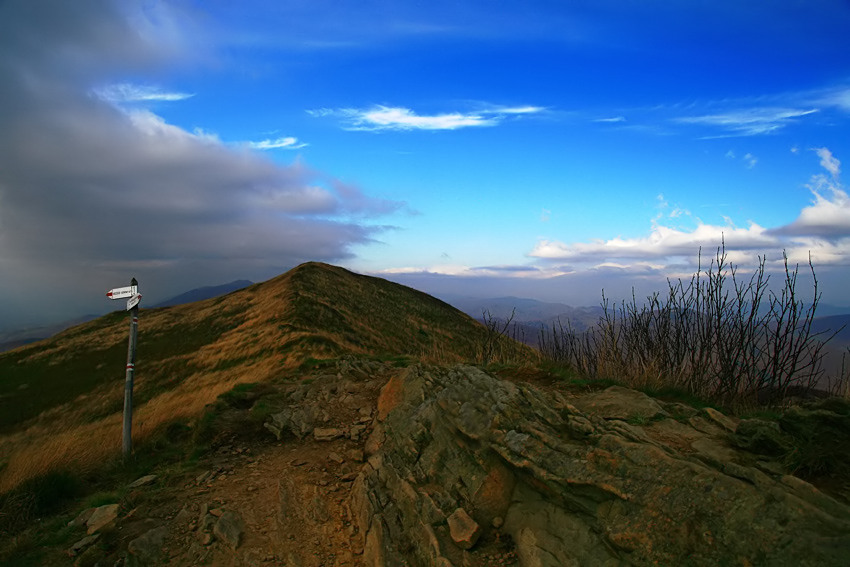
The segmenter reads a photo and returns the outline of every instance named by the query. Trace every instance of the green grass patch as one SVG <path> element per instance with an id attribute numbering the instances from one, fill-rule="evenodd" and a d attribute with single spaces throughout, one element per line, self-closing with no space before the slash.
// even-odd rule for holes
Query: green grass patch
<path id="1" fill-rule="evenodd" d="M 61 359 L 54 357 L 30 357 L 32 353 L 27 349 L 0 356 L 0 422 L 0 433 L 6 433 L 13 430 L 17 424 L 32 418 L 46 410 L 73 400 L 99 386 L 110 382 L 123 380 L 127 348 L 126 342 L 98 350 L 91 349 L 65 353 Z"/>
<path id="2" fill-rule="evenodd" d="M 683 389 L 668 386 L 666 387 L 656 388 L 650 387 L 636 388 L 640 391 L 653 398 L 666 402 L 677 402 L 699 409 L 710 407 L 726 413 L 726 409 L 709 400 L 694 395 Z"/>

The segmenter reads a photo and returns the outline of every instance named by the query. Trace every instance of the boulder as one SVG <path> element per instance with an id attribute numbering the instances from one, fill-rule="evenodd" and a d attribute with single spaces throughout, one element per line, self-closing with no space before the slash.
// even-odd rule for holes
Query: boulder
<path id="1" fill-rule="evenodd" d="M 87 533 L 90 535 L 102 530 L 110 526 L 116 521 L 119 508 L 119 504 L 110 504 L 95 508 L 86 523 L 87 529 Z"/>
<path id="2" fill-rule="evenodd" d="M 725 426 L 704 427 L 709 434 L 679 423 L 675 427 L 692 432 L 685 438 L 712 440 L 711 458 L 698 459 L 689 443 L 666 443 L 620 420 L 636 415 L 657 421 L 666 419 L 653 400 L 622 388 L 602 392 L 589 405 L 539 390 L 530 385 L 502 381 L 475 367 L 460 366 L 452 369 L 412 366 L 392 384 L 392 403 L 383 404 L 382 443 L 377 445 L 353 485 L 348 503 L 358 527 L 357 545 L 363 549 L 363 564 L 460 565 L 480 547 L 480 540 L 494 541 L 499 534 L 508 534 L 522 565 L 711 565 L 734 564 L 815 566 L 844 565 L 850 542 L 850 508 L 794 477 L 775 478 L 747 464 L 753 457 L 725 445 Z M 479 535 L 463 538 L 459 525 L 465 524 Z M 609 406 L 605 399 L 622 401 Z"/>

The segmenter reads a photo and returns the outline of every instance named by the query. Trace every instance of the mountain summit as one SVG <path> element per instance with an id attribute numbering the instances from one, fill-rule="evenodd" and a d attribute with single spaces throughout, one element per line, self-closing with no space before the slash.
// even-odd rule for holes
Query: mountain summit
<path id="1" fill-rule="evenodd" d="M 321 263 L 309 262 L 279 276 L 217 298 L 171 307 L 140 310 L 136 369 L 134 435 L 144 437 L 165 421 L 181 417 L 194 418 L 211 402 L 238 383 L 263 383 L 308 361 L 350 354 L 383 357 L 408 357 L 446 363 L 472 360 L 487 331 L 470 317 L 438 299 L 404 286 Z M 0 471 L 0 492 L 30 475 L 33 445 L 62 462 L 97 460 L 112 452 L 120 434 L 128 324 L 126 312 L 119 311 L 67 330 L 49 339 L 0 354 L 0 435 L 0 445 L 10 457 Z M 34 435 L 40 441 L 19 445 L 15 439 Z M 87 441 L 93 436 L 105 440 L 96 448 Z"/>

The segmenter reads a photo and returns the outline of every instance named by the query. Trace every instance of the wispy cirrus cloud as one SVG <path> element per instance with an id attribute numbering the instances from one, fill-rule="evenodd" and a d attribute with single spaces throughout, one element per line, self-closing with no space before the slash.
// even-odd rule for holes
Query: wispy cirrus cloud
<path id="1" fill-rule="evenodd" d="M 163 101 L 167 102 L 180 101 L 196 96 L 192 93 L 174 92 L 167 91 L 158 86 L 146 85 L 140 85 L 129 83 L 116 83 L 94 89 L 94 94 L 103 100 L 114 103 L 153 102 Z"/>
<path id="2" fill-rule="evenodd" d="M 408 108 L 376 105 L 365 109 L 348 108 L 307 110 L 309 114 L 315 117 L 337 117 L 342 123 L 343 128 L 348 130 L 371 131 L 452 130 L 471 127 L 488 127 L 497 125 L 509 116 L 529 115 L 545 111 L 544 107 L 530 106 L 507 107 L 493 106 L 476 111 L 464 112 L 450 112 L 427 115 L 421 115 Z"/>
<path id="3" fill-rule="evenodd" d="M 698 125 L 713 127 L 724 133 L 712 137 L 739 136 L 752 136 L 772 133 L 794 123 L 799 118 L 819 112 L 819 108 L 798 108 L 756 107 L 729 111 L 720 113 L 675 118 L 674 123 Z"/>
<path id="4" fill-rule="evenodd" d="M 308 146 L 309 144 L 300 141 L 295 137 L 287 136 L 289 137 L 280 137 L 273 139 L 266 139 L 261 141 L 249 142 L 248 145 L 253 148 L 261 150 L 284 149 L 294 150 L 303 148 Z"/>

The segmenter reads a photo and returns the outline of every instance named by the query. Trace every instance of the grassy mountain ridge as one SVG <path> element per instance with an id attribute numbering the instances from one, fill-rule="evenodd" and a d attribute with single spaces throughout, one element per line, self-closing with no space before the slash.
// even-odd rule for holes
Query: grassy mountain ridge
<path id="1" fill-rule="evenodd" d="M 287 374 L 308 359 L 334 357 L 348 353 L 371 356 L 405 356 L 449 362 L 472 360 L 487 331 L 471 318 L 443 302 L 418 291 L 374 277 L 360 275 L 326 264 L 308 262 L 272 279 L 219 297 L 190 304 L 140 311 L 134 399 L 134 437 L 143 438 L 162 425 L 178 419 L 194 419 L 206 405 L 239 383 L 266 381 Z M 67 330 L 52 338 L 0 354 L 0 492 L 49 466 L 95 462 L 119 450 L 124 372 L 129 322 L 126 312 L 116 312 Z"/>

